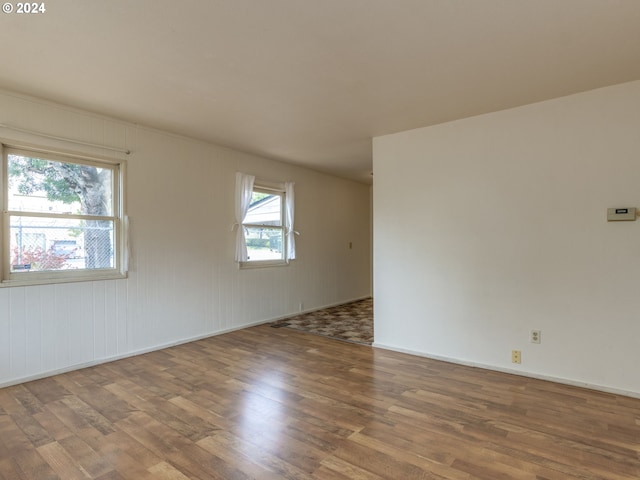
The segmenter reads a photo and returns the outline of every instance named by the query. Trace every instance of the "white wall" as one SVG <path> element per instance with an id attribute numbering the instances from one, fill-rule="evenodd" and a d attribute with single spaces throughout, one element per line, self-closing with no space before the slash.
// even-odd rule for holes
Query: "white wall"
<path id="1" fill-rule="evenodd" d="M 508 370 L 640 396 L 640 221 L 606 223 L 606 207 L 640 207 L 640 82 L 633 82 L 527 106 L 374 139 L 374 284 L 376 345 L 502 370 Z M 529 330 L 542 329 L 542 343 L 538 345 L 529 342 Z M 511 364 L 511 349 L 522 350 L 522 365 Z"/>
<path id="2" fill-rule="evenodd" d="M 370 186 L 277 162 L 7 92 L 0 92 L 0 123 L 102 145 L 130 148 L 133 153 L 128 156 L 127 200 L 133 253 L 128 280 L 121 280 L 24 287 L 0 288 L 0 386 L 54 372 L 110 359 L 297 313 L 301 302 L 305 311 L 370 295 Z M 234 234 L 229 230 L 234 222 L 233 198 L 236 171 L 244 171 L 272 181 L 295 180 L 297 245 L 298 259 L 286 267 L 239 270 L 234 262 Z M 96 154 L 105 152 L 0 129 L 0 138 Z"/>

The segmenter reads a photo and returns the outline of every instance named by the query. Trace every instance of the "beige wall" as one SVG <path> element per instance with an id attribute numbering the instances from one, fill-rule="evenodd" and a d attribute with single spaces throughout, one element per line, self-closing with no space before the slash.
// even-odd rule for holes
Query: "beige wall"
<path id="1" fill-rule="evenodd" d="M 127 202 L 131 225 L 132 258 L 128 280 L 121 280 L 24 287 L 0 288 L 0 386 L 54 372 L 274 319 L 298 312 L 301 303 L 305 311 L 370 295 L 370 201 L 369 186 L 150 129 L 7 92 L 0 92 L 0 123 L 89 142 L 132 149 L 132 155 L 109 154 L 128 161 Z M 230 231 L 234 221 L 233 194 L 236 170 L 274 181 L 295 181 L 298 260 L 285 267 L 239 270 L 234 262 L 234 234 Z M 95 154 L 102 151 L 0 129 L 0 138 Z"/>
<path id="2" fill-rule="evenodd" d="M 375 339 L 379 346 L 626 393 L 640 396 L 640 347 L 640 247 L 640 221 L 606 223 L 607 207 L 640 207 L 640 82 L 633 82 L 513 109 L 374 139 L 374 263 Z M 530 329 L 542 329 L 542 344 L 529 343 Z M 511 364 L 510 350 L 522 350 L 522 365 Z"/>

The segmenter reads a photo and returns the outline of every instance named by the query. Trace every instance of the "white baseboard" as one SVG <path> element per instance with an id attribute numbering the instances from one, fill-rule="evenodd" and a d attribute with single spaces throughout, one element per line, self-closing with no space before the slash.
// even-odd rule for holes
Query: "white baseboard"
<path id="1" fill-rule="evenodd" d="M 44 371 L 36 374 L 22 377 L 17 377 L 0 383 L 0 388 L 11 386 L 57 375 L 110 362 L 140 355 L 207 338 L 271 322 L 274 320 L 263 320 L 248 324 L 183 339 L 128 352 L 123 354 L 110 356 L 86 362 L 70 365 L 62 368 Z"/>
<path id="2" fill-rule="evenodd" d="M 570 379 L 534 373 L 525 371 L 506 368 L 448 357 L 412 350 L 390 345 L 374 342 L 373 347 L 412 355 L 450 363 L 516 375 L 548 381 L 578 387 L 619 395 L 635 398 L 640 398 L 640 392 L 631 391 L 590 383 L 577 381 Z"/>
<path id="3" fill-rule="evenodd" d="M 203 339 L 259 325 L 270 323 L 302 314 L 365 299 L 371 297 L 371 294 L 350 300 L 346 300 L 329 305 L 314 308 L 273 318 L 265 319 L 247 324 L 178 340 L 137 350 L 132 351 L 117 355 L 105 357 L 87 362 L 80 363 L 67 366 L 57 369 L 48 370 L 21 377 L 16 377 L 6 381 L 0 382 L 0 388 L 2 388 L 61 374 L 106 363 L 126 358 L 144 354 Z"/>

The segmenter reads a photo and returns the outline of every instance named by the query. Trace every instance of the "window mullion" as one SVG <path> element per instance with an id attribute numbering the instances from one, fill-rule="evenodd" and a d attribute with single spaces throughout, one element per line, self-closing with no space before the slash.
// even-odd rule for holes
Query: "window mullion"
<path id="1" fill-rule="evenodd" d="M 245 227 L 258 228 L 278 229 L 282 229 L 285 227 L 282 225 L 274 225 L 262 224 L 246 223 L 241 224 Z"/>
<path id="2" fill-rule="evenodd" d="M 113 216 L 99 216 L 93 215 L 71 214 L 64 214 L 23 211 L 8 211 L 7 214 L 11 216 L 15 216 L 37 218 L 65 219 L 78 220 L 85 220 L 108 221 L 115 221 L 117 217 Z"/>

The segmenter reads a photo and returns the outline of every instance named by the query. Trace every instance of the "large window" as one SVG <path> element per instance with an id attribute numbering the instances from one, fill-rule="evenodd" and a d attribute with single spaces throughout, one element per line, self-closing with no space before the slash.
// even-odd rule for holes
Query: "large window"
<path id="1" fill-rule="evenodd" d="M 2 283 L 6 285 L 121 277 L 123 273 L 123 251 L 122 164 L 13 148 L 3 147 L 2 188 L 3 192 L 2 257 Z"/>
<path id="2" fill-rule="evenodd" d="M 248 210 L 243 222 L 247 249 L 247 262 L 285 261 L 285 243 L 286 239 L 284 223 L 284 192 L 272 191 L 254 187 Z"/>

